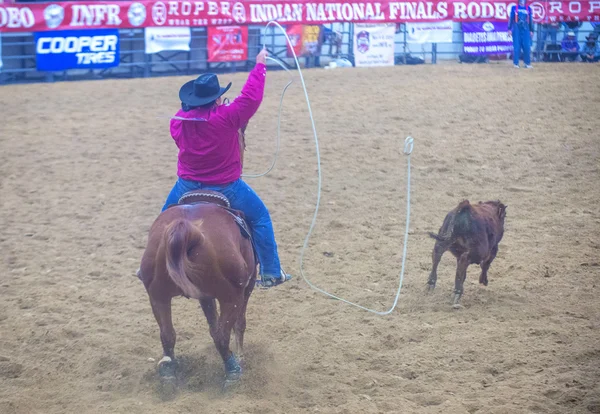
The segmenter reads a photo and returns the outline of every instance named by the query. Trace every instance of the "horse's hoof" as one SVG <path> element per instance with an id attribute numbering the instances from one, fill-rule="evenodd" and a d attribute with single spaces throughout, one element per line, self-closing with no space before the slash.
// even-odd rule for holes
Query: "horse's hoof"
<path id="1" fill-rule="evenodd" d="M 158 373 L 161 378 L 176 378 L 177 362 L 172 360 L 169 356 L 164 356 L 158 363 Z"/>
<path id="2" fill-rule="evenodd" d="M 176 376 L 177 366 L 177 362 L 173 360 L 168 356 L 164 356 L 158 363 L 158 371 L 160 380 L 159 391 L 161 399 L 165 400 L 169 400 L 175 397 L 177 393 L 177 380 Z"/>
<path id="3" fill-rule="evenodd" d="M 434 289 L 435 289 L 435 285 L 433 284 L 428 284 L 426 289 L 426 293 L 433 293 Z"/>
<path id="4" fill-rule="evenodd" d="M 223 386 L 223 391 L 226 392 L 230 391 L 236 388 L 240 383 L 241 377 L 241 373 L 227 373 L 226 376 Z"/>
<path id="5" fill-rule="evenodd" d="M 455 310 L 459 310 L 464 308 L 464 306 L 458 303 L 456 303 L 452 305 L 452 308 Z"/>
<path id="6" fill-rule="evenodd" d="M 462 305 L 459 304 L 459 302 L 462 296 L 462 294 L 455 293 L 453 296 L 452 306 L 454 309 L 458 309 L 462 308 Z"/>
<path id="7" fill-rule="evenodd" d="M 225 381 L 234 382 L 236 382 L 240 380 L 242 375 L 241 371 L 235 371 L 233 372 L 227 372 L 226 374 Z"/>
<path id="8" fill-rule="evenodd" d="M 177 394 L 177 385 L 175 377 L 161 377 L 160 382 L 159 391 L 160 397 L 163 401 L 172 400 Z"/>

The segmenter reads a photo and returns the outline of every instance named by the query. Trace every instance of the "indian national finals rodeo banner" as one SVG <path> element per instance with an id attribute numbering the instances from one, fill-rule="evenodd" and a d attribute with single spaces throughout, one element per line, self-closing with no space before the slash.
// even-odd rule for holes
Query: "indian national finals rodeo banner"
<path id="1" fill-rule="evenodd" d="M 311 25 L 338 22 L 371 23 L 428 22 L 450 20 L 458 22 L 507 21 L 510 8 L 517 1 L 503 0 L 443 0 L 421 1 L 367 1 L 305 0 L 289 1 L 285 0 L 195 1 L 94 1 L 43 3 L 0 4 L 0 32 L 17 32 L 101 28 L 115 28 L 221 26 L 234 25 L 265 24 L 274 19 L 283 24 L 304 24 Z M 573 20 L 599 22 L 600 18 L 600 0 L 558 0 L 554 1 L 538 0 L 530 3 L 535 21 L 568 21 Z"/>

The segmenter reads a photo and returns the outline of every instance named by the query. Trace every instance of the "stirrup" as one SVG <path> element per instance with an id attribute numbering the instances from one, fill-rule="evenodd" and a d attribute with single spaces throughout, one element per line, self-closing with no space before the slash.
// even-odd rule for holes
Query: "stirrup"
<path id="1" fill-rule="evenodd" d="M 268 289 L 275 286 L 279 285 L 292 279 L 291 275 L 286 273 L 283 269 L 281 269 L 280 278 L 275 278 L 274 276 L 266 275 L 262 275 L 260 280 L 256 279 L 256 284 L 263 289 Z"/>

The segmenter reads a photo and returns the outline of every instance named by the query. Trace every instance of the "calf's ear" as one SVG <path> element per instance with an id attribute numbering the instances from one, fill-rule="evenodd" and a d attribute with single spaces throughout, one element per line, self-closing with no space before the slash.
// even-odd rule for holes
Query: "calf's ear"
<path id="1" fill-rule="evenodd" d="M 506 210 L 507 206 L 501 203 L 499 205 L 498 213 L 501 218 L 504 219 L 506 215 Z"/>

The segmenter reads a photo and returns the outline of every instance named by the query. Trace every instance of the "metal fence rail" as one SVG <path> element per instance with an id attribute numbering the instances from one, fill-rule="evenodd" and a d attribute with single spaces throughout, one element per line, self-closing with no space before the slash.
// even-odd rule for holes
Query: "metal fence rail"
<path id="1" fill-rule="evenodd" d="M 278 58 L 289 66 L 294 64 L 288 53 L 284 34 L 273 28 L 266 29 L 260 26 L 250 26 L 248 40 L 248 60 L 244 62 L 232 62 L 214 63 L 208 62 L 207 31 L 206 27 L 195 27 L 191 29 L 190 52 L 173 51 L 150 54 L 145 53 L 144 29 L 133 29 L 119 30 L 120 38 L 119 66 L 107 69 L 68 70 L 60 72 L 41 72 L 36 70 L 36 53 L 33 33 L 3 33 L 1 38 L 3 67 L 0 71 L 0 84 L 36 82 L 68 81 L 73 80 L 115 78 L 151 77 L 171 75 L 188 75 L 209 70 L 217 73 L 241 71 L 248 71 L 254 63 L 254 58 L 264 43 L 272 56 Z M 404 24 L 399 25 L 395 39 L 396 62 L 400 64 L 405 63 L 408 56 L 420 57 L 427 63 L 435 63 L 439 60 L 457 59 L 462 52 L 462 32 L 460 23 L 454 23 L 452 43 L 439 43 L 411 44 L 407 42 L 407 32 Z M 324 25 L 327 30 L 334 30 L 342 34 L 341 44 L 334 44 L 330 38 L 326 37 L 322 47 L 320 57 L 304 58 L 305 66 L 321 66 L 338 57 L 346 58 L 353 62 L 353 25 L 346 23 Z M 594 29 L 586 22 L 579 31 L 579 42 Z M 532 48 L 535 54 L 540 33 L 539 24 Z M 509 55 L 499 55 L 499 59 L 506 59 Z"/>
<path id="2" fill-rule="evenodd" d="M 171 75 L 187 75 L 204 71 L 223 72 L 248 71 L 254 62 L 254 58 L 265 43 L 272 56 L 279 58 L 290 66 L 293 62 L 287 55 L 287 48 L 284 35 L 277 31 L 265 31 L 264 27 L 250 26 L 248 36 L 248 60 L 244 62 L 222 62 L 218 63 L 208 62 L 207 30 L 204 26 L 191 28 L 190 52 L 175 51 L 150 54 L 145 53 L 144 29 L 129 29 L 119 30 L 120 37 L 119 66 L 107 69 L 69 70 L 58 72 L 39 72 L 36 67 L 36 53 L 33 33 L 4 33 L 1 38 L 3 67 L 0 73 L 0 84 L 48 81 L 63 81 L 89 79 L 147 77 Z M 347 57 L 349 53 L 350 35 L 348 30 L 349 24 L 345 24 L 342 32 L 344 41 L 339 54 Z M 332 43 L 326 42 L 322 48 L 323 57 L 332 57 Z"/>

